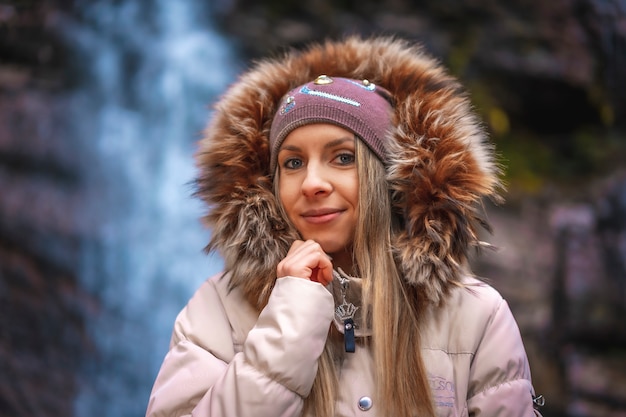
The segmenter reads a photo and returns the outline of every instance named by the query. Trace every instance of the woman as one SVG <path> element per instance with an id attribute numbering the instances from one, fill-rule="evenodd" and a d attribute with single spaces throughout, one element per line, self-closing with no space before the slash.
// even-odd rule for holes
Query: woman
<path id="1" fill-rule="evenodd" d="M 483 197 L 498 199 L 499 173 L 493 153 L 460 85 L 418 47 L 395 38 L 353 38 L 326 43 L 259 63 L 240 78 L 217 104 L 215 114 L 198 151 L 198 194 L 211 207 L 205 219 L 213 234 L 207 249 L 221 252 L 226 272 L 207 280 L 177 317 L 170 350 L 155 381 L 147 416 L 467 416 L 535 416 L 529 367 L 519 331 L 507 305 L 493 288 L 473 278 L 467 266 L 468 251 L 479 245 L 477 225 L 485 225 L 476 209 Z"/>

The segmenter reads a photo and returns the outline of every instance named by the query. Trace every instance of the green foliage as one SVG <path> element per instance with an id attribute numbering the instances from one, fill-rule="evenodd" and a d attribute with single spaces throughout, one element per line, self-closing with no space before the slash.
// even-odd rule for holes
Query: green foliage
<path id="1" fill-rule="evenodd" d="M 516 189 L 525 192 L 535 193 L 539 191 L 544 184 L 546 175 L 550 171 L 550 167 L 553 156 L 551 150 L 546 144 L 536 140 L 532 136 L 520 134 L 510 134 L 496 139 L 496 146 L 505 168 L 505 179 L 510 189 Z"/>
<path id="2" fill-rule="evenodd" d="M 529 194 L 539 193 L 549 186 L 556 186 L 563 190 L 575 192 L 596 179 L 606 176 L 617 170 L 626 169 L 626 133 L 613 127 L 613 117 L 612 108 L 603 100 L 594 100 L 601 122 L 597 124 L 584 124 L 572 117 L 570 130 L 566 132 L 552 133 L 541 133 L 528 127 L 509 110 L 510 103 L 500 103 L 500 97 L 494 90 L 494 84 L 487 78 L 478 77 L 464 82 L 468 88 L 471 101 L 485 124 L 500 156 L 509 190 L 514 193 Z M 455 54 L 457 63 L 460 54 Z M 456 69 L 464 67 L 457 64 Z"/>
<path id="3" fill-rule="evenodd" d="M 511 190 L 534 194 L 542 190 L 546 185 L 553 184 L 573 191 L 590 182 L 625 166 L 622 161 L 626 160 L 626 137 L 612 134 L 598 129 L 581 129 L 570 136 L 541 137 L 528 132 L 512 130 L 506 135 L 492 136 L 505 168 L 506 180 Z"/>

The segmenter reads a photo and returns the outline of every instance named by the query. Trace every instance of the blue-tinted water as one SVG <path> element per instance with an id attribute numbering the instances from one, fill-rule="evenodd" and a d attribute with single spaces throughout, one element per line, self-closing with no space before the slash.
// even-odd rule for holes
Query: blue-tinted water
<path id="1" fill-rule="evenodd" d="M 221 260 L 206 256 L 202 251 L 209 234 L 198 222 L 203 208 L 191 195 L 195 169 L 192 157 L 195 144 L 210 115 L 209 105 L 235 77 L 237 64 L 228 42 L 212 30 L 203 2 L 189 0 L 159 1 L 93 1 L 81 9 L 79 18 L 57 22 L 75 48 L 81 88 L 68 99 L 68 114 L 74 125 L 73 130 L 90 154 L 85 160 L 86 202 L 83 221 L 91 231 L 83 246 L 82 283 L 101 303 L 87 323 L 90 335 L 95 342 L 95 351 L 80 377 L 80 394 L 76 404 L 76 416 L 139 416 L 144 414 L 151 386 L 167 348 L 175 316 L 202 281 L 221 269 Z"/>

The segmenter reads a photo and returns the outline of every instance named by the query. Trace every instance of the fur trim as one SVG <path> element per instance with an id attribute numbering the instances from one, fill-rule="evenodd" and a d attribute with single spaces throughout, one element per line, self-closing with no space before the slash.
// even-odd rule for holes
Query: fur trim
<path id="1" fill-rule="evenodd" d="M 409 283 L 423 289 L 428 300 L 435 304 L 441 303 L 452 286 L 458 285 L 470 248 L 479 244 L 477 228 L 485 225 L 477 211 L 484 196 L 497 200 L 501 185 L 493 151 L 461 85 L 418 46 L 390 37 L 363 38 L 351 37 L 344 40 L 317 44 L 302 52 L 290 52 L 281 58 L 262 61 L 242 76 L 216 104 L 215 113 L 197 152 L 197 195 L 210 205 L 204 220 L 213 233 L 206 250 L 216 250 L 223 256 L 226 271 L 231 272 L 233 285 L 242 287 L 251 302 L 259 308 L 265 304 L 275 280 L 275 267 L 286 254 L 297 233 L 283 219 L 272 189 L 268 136 L 273 115 L 283 95 L 296 86 L 306 83 L 321 74 L 358 79 L 367 79 L 389 90 L 395 102 L 394 127 L 389 139 L 388 181 L 393 197 L 394 207 L 403 221 L 403 230 L 394 237 L 393 247 L 400 270 Z"/>

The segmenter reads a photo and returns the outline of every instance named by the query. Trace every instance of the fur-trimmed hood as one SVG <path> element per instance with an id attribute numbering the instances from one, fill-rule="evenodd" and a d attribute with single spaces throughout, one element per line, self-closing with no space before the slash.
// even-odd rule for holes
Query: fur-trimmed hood
<path id="1" fill-rule="evenodd" d="M 209 205 L 209 211 L 203 219 L 213 233 L 207 250 L 216 250 L 223 257 L 225 270 L 232 273 L 232 283 L 242 287 L 249 300 L 259 308 L 264 305 L 276 279 L 276 266 L 284 257 L 297 234 L 283 218 L 274 194 L 269 168 L 270 156 L 268 137 L 273 116 L 282 98 L 288 91 L 321 75 L 369 80 L 389 90 L 395 103 L 392 130 L 388 139 L 388 180 L 396 212 L 401 213 L 404 229 L 393 238 L 394 255 L 401 272 L 408 282 L 423 289 L 426 298 L 435 304 L 441 303 L 451 286 L 458 284 L 471 247 L 478 245 L 478 226 L 486 226 L 478 212 L 482 198 L 486 196 L 497 200 L 501 185 L 493 151 L 461 85 L 418 46 L 390 37 L 361 38 L 352 37 L 342 40 L 316 44 L 303 51 L 290 52 L 280 58 L 261 61 L 241 76 L 215 105 L 215 113 L 200 142 L 196 157 L 199 173 L 197 180 L 197 195 Z"/>

